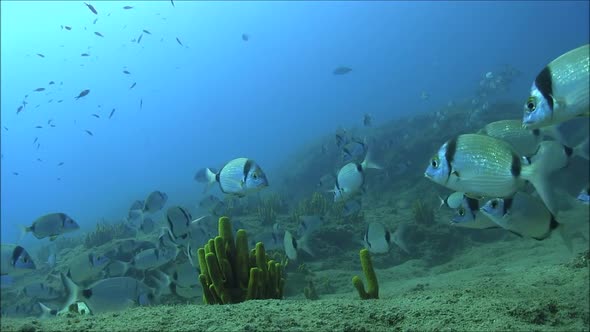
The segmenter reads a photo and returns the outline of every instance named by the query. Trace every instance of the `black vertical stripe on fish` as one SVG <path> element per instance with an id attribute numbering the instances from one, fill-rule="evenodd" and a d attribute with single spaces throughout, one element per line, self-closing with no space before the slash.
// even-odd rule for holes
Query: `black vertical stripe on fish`
<path id="1" fill-rule="evenodd" d="M 365 241 L 369 248 L 373 247 L 372 246 L 369 240 L 369 235 L 368 237 L 369 231 L 369 226 L 368 224 L 365 230 Z"/>
<path id="2" fill-rule="evenodd" d="M 243 171 L 244 178 L 243 179 L 245 183 L 247 176 L 249 172 L 252 167 L 252 162 L 249 158 L 245 163 Z"/>
<path id="3" fill-rule="evenodd" d="M 183 46 L 182 42 L 180 41 L 178 37 L 176 37 L 176 41 L 182 46 Z"/>
<path id="4" fill-rule="evenodd" d="M 535 84 L 537 88 L 541 93 L 548 103 L 552 112 L 554 105 L 552 94 L 553 96 L 552 85 L 553 85 L 551 71 L 547 65 L 538 75 L 535 80 Z"/>
<path id="5" fill-rule="evenodd" d="M 503 215 L 507 214 L 512 207 L 514 200 L 513 198 L 506 198 L 505 200 L 504 198 Z"/>
<path id="6" fill-rule="evenodd" d="M 10 262 L 12 266 L 14 266 L 18 260 L 18 259 L 23 252 L 24 252 L 24 248 L 20 246 L 16 246 L 16 248 L 14 249 L 11 262 Z M 33 225 L 34 227 L 34 224 Z"/>
<path id="7" fill-rule="evenodd" d="M 522 167 L 521 160 L 519 156 L 514 153 L 512 153 L 511 173 L 514 177 L 519 177 L 521 173 Z"/>
<path id="8" fill-rule="evenodd" d="M 83 3 L 96 15 L 98 14 L 97 10 L 90 4 L 87 3 Z"/>
<path id="9" fill-rule="evenodd" d="M 573 148 L 569 147 L 570 146 L 563 145 L 565 153 L 567 157 L 571 157 L 573 153 Z"/>
<path id="10" fill-rule="evenodd" d="M 113 110 L 110 112 L 109 119 L 111 119 L 113 115 L 114 114 L 116 109 L 114 107 Z"/>
<path id="11" fill-rule="evenodd" d="M 86 289 L 84 290 L 83 290 L 82 294 L 84 298 L 89 299 L 92 297 L 93 293 L 92 294 L 92 289 Z"/>
<path id="12" fill-rule="evenodd" d="M 540 129 L 533 129 L 532 131 L 533 135 L 537 137 L 540 136 Z"/>
<path id="13" fill-rule="evenodd" d="M 454 157 L 456 152 L 457 146 L 457 137 L 455 137 L 448 141 L 447 146 L 445 153 L 445 159 L 447 164 L 448 170 L 447 180 L 449 179 L 452 171 L 452 166 L 451 164 L 453 160 L 454 162 Z"/>
<path id="14" fill-rule="evenodd" d="M 549 227 L 551 231 L 552 230 L 556 229 L 559 225 L 559 222 L 557 221 L 553 215 L 554 214 L 551 214 L 551 218 Z"/>
<path id="15" fill-rule="evenodd" d="M 386 229 L 385 234 L 385 239 L 388 244 L 392 243 L 391 242 L 391 235 L 388 229 L 387 231 Z"/>
<path id="16" fill-rule="evenodd" d="M 479 200 L 466 196 L 465 197 L 466 201 L 469 209 L 471 210 L 469 211 L 478 211 L 479 209 Z"/>

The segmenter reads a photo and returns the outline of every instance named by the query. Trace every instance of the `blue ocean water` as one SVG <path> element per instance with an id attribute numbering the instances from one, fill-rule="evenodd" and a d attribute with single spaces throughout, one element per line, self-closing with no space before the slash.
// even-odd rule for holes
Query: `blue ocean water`
<path id="1" fill-rule="evenodd" d="M 532 79 L 545 64 L 564 52 L 589 42 L 588 1 L 566 2 L 206 2 L 175 1 L 175 7 L 169 2 L 93 1 L 97 16 L 80 1 L 1 1 L 1 8 L 1 195 L 1 243 L 38 243 L 30 234 L 19 242 L 19 225 L 28 225 L 36 218 L 48 212 L 66 212 L 80 223 L 83 231 L 92 230 L 97 221 L 118 219 L 125 215 L 131 202 L 156 189 L 166 192 L 173 204 L 194 205 L 202 194 L 202 186 L 192 179 L 197 168 L 216 167 L 233 158 L 246 156 L 254 159 L 267 170 L 271 187 L 281 182 L 272 173 L 291 153 L 316 138 L 331 134 L 339 126 L 360 125 L 364 113 L 372 113 L 375 123 L 429 111 L 452 100 L 471 96 L 482 74 L 507 63 L 523 72 L 510 89 L 513 98 L 526 99 Z M 337 66 L 349 66 L 353 72 L 338 77 L 331 73 Z M 73 99 L 85 88 L 91 91 L 85 98 Z M 428 104 L 419 98 L 422 91 L 430 93 Z M 25 99 L 27 103 L 22 112 L 15 112 Z M 135 42 L 145 28 L 140 44 Z M 112 109 L 117 109 L 111 119 L 107 119 Z"/>

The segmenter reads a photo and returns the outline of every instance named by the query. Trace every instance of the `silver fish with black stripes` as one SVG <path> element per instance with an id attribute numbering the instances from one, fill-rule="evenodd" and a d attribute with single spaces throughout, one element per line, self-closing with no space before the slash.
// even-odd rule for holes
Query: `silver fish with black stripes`
<path id="1" fill-rule="evenodd" d="M 254 160 L 247 158 L 237 158 L 228 162 L 218 173 L 209 168 L 199 170 L 195 176 L 195 178 L 198 182 L 207 183 L 207 188 L 215 183 L 219 183 L 220 188 L 223 193 L 243 197 L 250 193 L 259 191 L 269 185 L 266 175 L 260 166 Z"/>

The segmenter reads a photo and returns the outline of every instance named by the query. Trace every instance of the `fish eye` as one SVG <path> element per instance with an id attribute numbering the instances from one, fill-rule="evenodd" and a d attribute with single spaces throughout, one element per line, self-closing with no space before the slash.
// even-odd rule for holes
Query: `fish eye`
<path id="1" fill-rule="evenodd" d="M 458 212 L 461 217 L 465 215 L 465 210 L 462 208 L 461 207 L 458 211 Z"/>
<path id="2" fill-rule="evenodd" d="M 534 97 L 530 97 L 527 102 L 526 106 L 529 112 L 533 112 L 536 108 L 536 104 L 535 99 Z"/>
<path id="3" fill-rule="evenodd" d="M 438 168 L 439 164 L 439 161 L 438 156 L 436 156 L 432 158 L 431 163 L 432 167 L 434 168 Z"/>
<path id="4" fill-rule="evenodd" d="M 494 209 L 498 206 L 498 202 L 497 200 L 493 200 L 491 203 L 492 208 Z"/>
<path id="5" fill-rule="evenodd" d="M 257 180 L 256 179 L 258 178 L 258 174 L 257 173 L 253 173 L 253 177 L 252 175 L 253 179 Z"/>

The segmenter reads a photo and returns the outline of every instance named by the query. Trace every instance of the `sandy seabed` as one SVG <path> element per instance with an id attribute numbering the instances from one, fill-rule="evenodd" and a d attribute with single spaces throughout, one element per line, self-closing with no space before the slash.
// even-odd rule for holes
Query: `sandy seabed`
<path id="1" fill-rule="evenodd" d="M 380 285 L 380 300 L 360 300 L 349 279 L 360 271 L 328 270 L 316 272 L 318 276 L 328 276 L 337 287 L 334 294 L 320 295 L 320 299 L 313 301 L 300 297 L 277 300 L 259 300 L 230 305 L 209 306 L 197 304 L 138 307 L 122 312 L 114 312 L 91 316 L 70 316 L 46 319 L 30 318 L 2 318 L 0 331 L 318 331 L 526 331 L 590 331 L 590 303 L 589 270 L 588 263 L 569 252 L 557 236 L 541 242 L 523 239 L 495 242 L 466 250 L 446 264 L 427 268 L 421 260 L 411 260 L 401 265 L 385 269 L 376 269 Z"/>

